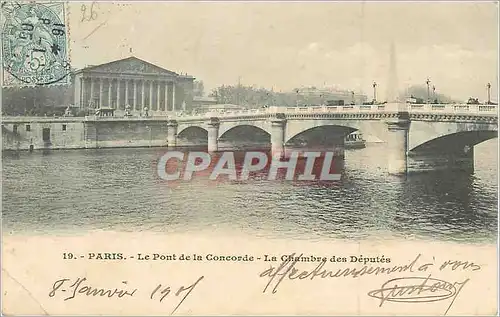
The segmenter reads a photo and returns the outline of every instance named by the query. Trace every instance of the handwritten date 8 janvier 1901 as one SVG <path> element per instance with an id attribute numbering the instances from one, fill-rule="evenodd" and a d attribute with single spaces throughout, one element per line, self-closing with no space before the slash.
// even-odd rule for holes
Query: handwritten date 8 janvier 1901
<path id="1" fill-rule="evenodd" d="M 63 278 L 58 280 L 53 283 L 51 291 L 49 293 L 49 297 L 53 297 L 58 293 L 70 294 L 68 296 L 64 296 L 63 300 L 65 301 L 73 299 L 78 296 L 96 297 L 96 296 L 108 298 L 125 298 L 134 297 L 138 291 L 139 292 L 137 288 L 126 289 L 127 281 L 122 281 L 122 287 L 106 288 L 108 287 L 98 287 L 89 283 L 86 277 L 80 277 L 73 281 L 67 278 Z M 175 288 L 167 285 L 159 284 L 149 292 L 149 299 L 161 302 L 169 295 L 182 298 L 170 314 L 176 313 L 175 312 L 191 293 L 194 289 L 205 276 L 201 276 L 192 284 L 188 286 L 182 286 Z"/>

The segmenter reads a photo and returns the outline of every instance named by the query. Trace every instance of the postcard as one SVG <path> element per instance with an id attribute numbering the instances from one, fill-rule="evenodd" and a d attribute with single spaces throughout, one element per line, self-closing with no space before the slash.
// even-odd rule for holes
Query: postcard
<path id="1" fill-rule="evenodd" d="M 123 316 L 210 315 L 447 316 L 498 315 L 498 2 L 470 2 L 210 1 L 103 2 L 1 1 L 2 216 L 2 313 L 6 315 L 84 315 Z"/>

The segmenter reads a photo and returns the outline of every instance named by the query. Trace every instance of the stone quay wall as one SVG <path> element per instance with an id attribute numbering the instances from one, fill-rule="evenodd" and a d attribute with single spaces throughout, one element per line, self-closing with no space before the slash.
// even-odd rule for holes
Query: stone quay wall
<path id="1" fill-rule="evenodd" d="M 155 120 L 146 118 L 130 120 L 118 120 L 111 118 L 53 118 L 19 117 L 14 119 L 10 118 L 2 120 L 2 150 L 7 151 L 42 150 L 101 148 L 136 147 L 150 147 L 167 146 L 167 120 Z"/>

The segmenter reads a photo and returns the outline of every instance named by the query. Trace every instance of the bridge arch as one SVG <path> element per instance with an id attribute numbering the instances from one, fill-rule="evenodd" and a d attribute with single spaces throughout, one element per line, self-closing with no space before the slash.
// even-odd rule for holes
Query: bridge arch
<path id="1" fill-rule="evenodd" d="M 421 152 L 444 152 L 458 148 L 462 149 L 466 146 L 472 147 L 480 143 L 498 136 L 498 128 L 496 124 L 482 123 L 424 122 L 413 121 L 410 126 L 408 150 L 414 153 Z"/>
<path id="2" fill-rule="evenodd" d="M 238 125 L 230 127 L 227 129 L 219 129 L 219 140 L 224 139 L 244 140 L 261 141 L 270 141 L 271 135 L 270 133 L 261 127 L 256 126 L 252 124 L 241 124 L 243 125 Z"/>
<path id="3" fill-rule="evenodd" d="M 177 139 L 181 139 L 194 140 L 201 139 L 206 141 L 208 138 L 208 132 L 205 128 L 198 126 L 187 126 L 180 129 L 177 132 Z"/>
<path id="4" fill-rule="evenodd" d="M 425 142 L 409 150 L 414 154 L 423 153 L 427 153 L 432 152 L 436 153 L 441 152 L 455 152 L 466 151 L 478 144 L 498 136 L 498 132 L 490 130 L 481 130 L 477 131 L 463 131 L 440 136 Z"/>
<path id="5" fill-rule="evenodd" d="M 269 123 L 264 120 L 256 120 L 254 121 L 244 121 L 240 123 L 241 122 L 221 122 L 221 124 L 219 128 L 219 137 L 221 137 L 231 130 L 235 129 L 236 128 L 245 128 L 252 127 L 250 128 L 254 131 L 258 131 L 252 128 L 257 128 L 257 129 L 266 133 L 271 136 L 271 132 Z"/>
<path id="6" fill-rule="evenodd" d="M 305 121 L 299 120 L 290 120 L 286 122 L 285 143 L 288 143 L 301 134 L 308 131 L 325 126 L 336 127 L 337 135 L 343 134 L 343 137 L 353 132 L 358 130 L 365 135 L 372 135 L 381 140 L 386 141 L 388 132 L 387 125 L 382 120 L 366 120 L 362 121 L 358 120 L 341 120 L 336 119 L 332 120 L 309 120 Z"/>
<path id="7" fill-rule="evenodd" d="M 303 140 L 306 141 L 315 141 L 321 144 L 328 144 L 332 142 L 335 144 L 340 144 L 343 139 L 349 134 L 357 130 L 356 128 L 336 125 L 320 125 L 322 126 L 317 126 L 306 129 L 298 133 L 291 135 L 286 139 L 285 144 L 291 144 L 297 141 Z"/>

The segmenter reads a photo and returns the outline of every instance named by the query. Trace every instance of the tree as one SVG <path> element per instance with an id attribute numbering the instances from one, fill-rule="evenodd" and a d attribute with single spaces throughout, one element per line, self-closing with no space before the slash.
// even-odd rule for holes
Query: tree
<path id="1" fill-rule="evenodd" d="M 427 89 L 426 85 L 413 85 L 415 86 L 410 86 L 407 90 L 400 93 L 401 100 L 405 100 L 408 97 L 412 96 L 417 99 L 421 99 L 426 102 L 428 98 Z M 431 103 L 436 100 L 440 103 L 452 103 L 457 101 L 448 96 L 443 94 L 437 93 L 433 93 L 432 89 L 430 89 L 429 96 Z"/>
<path id="2" fill-rule="evenodd" d="M 3 108 L 2 110 L 5 115 L 49 115 L 63 113 L 66 106 L 71 104 L 73 91 L 72 86 L 67 86 L 57 85 L 55 86 L 46 86 L 24 87 L 23 88 L 15 87 L 4 89 L 3 94 Z"/>
<path id="3" fill-rule="evenodd" d="M 297 92 L 277 92 L 263 88 L 257 88 L 255 87 L 238 85 L 234 86 L 228 85 L 223 85 L 213 89 L 209 96 L 215 98 L 218 103 L 223 104 L 227 103 L 241 105 L 250 108 L 259 108 L 265 106 L 279 106 L 290 107 L 296 105 L 297 96 Z"/>

